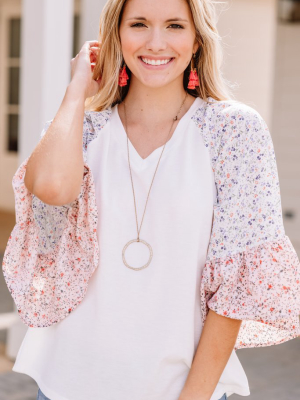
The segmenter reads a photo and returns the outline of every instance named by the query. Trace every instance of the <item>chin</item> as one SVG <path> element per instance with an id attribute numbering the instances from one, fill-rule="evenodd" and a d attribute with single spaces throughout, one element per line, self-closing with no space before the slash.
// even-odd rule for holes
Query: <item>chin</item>
<path id="1" fill-rule="evenodd" d="M 151 89 L 158 88 L 156 89 L 161 88 L 169 85 L 177 78 L 171 79 L 168 76 L 168 80 L 157 79 L 153 80 L 145 79 L 138 79 L 138 81 L 144 85 L 146 87 L 153 88 Z"/>

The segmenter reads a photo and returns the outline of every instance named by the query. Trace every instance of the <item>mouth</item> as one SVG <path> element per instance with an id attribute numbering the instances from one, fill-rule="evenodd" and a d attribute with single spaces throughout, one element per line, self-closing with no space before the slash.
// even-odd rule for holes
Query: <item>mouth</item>
<path id="1" fill-rule="evenodd" d="M 153 69 L 160 69 L 164 68 L 173 62 L 174 58 L 174 57 L 162 59 L 157 60 L 148 58 L 147 57 L 139 56 L 138 58 L 145 67 Z"/>

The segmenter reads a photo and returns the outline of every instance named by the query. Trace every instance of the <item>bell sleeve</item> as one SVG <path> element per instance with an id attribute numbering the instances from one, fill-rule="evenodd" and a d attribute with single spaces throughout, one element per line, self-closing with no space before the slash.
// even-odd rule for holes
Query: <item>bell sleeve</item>
<path id="1" fill-rule="evenodd" d="M 202 273 L 200 286 L 202 318 L 203 325 L 209 309 L 225 317 L 242 320 L 234 349 L 275 345 L 300 336 L 299 318 L 300 310 L 300 268 L 299 259 L 289 238 L 285 233 L 282 216 L 281 198 L 276 160 L 272 139 L 266 123 L 257 111 L 246 105 L 235 102 L 225 102 L 220 106 L 213 104 L 207 114 L 207 121 L 203 126 L 207 133 L 207 142 L 211 146 L 212 164 L 217 192 L 217 202 L 214 206 L 214 214 L 212 230 L 205 265 Z"/>
<path id="2" fill-rule="evenodd" d="M 55 206 L 44 203 L 37 197 L 28 191 L 24 183 L 24 178 L 29 157 L 18 168 L 13 178 L 12 183 L 15 199 L 16 224 L 8 240 L 4 255 L 2 267 L 4 278 L 10 293 L 16 305 L 18 314 L 23 322 L 30 327 L 46 327 L 56 323 L 63 319 L 76 309 L 83 299 L 86 293 L 89 281 L 99 262 L 99 252 L 97 236 L 97 209 L 93 176 L 90 168 L 87 163 L 87 144 L 92 138 L 95 133 L 91 119 L 85 114 L 83 126 L 83 147 L 84 171 L 80 194 L 73 202 L 60 206 Z M 46 122 L 41 134 L 42 138 L 53 120 Z"/>

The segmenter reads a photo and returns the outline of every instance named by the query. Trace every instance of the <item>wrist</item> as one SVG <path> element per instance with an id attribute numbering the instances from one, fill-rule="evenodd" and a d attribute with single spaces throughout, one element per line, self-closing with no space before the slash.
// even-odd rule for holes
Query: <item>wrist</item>
<path id="1" fill-rule="evenodd" d="M 182 392 L 181 392 L 179 397 L 178 400 L 208 400 L 212 397 L 211 396 L 207 397 L 208 396 L 200 393 L 195 394 L 190 392 L 190 391 L 185 388 L 183 388 Z"/>
<path id="2" fill-rule="evenodd" d="M 181 394 L 179 398 L 177 399 L 180 400 L 210 400 L 206 397 L 202 397 L 198 395 L 196 397 L 194 396 L 186 396 Z"/>

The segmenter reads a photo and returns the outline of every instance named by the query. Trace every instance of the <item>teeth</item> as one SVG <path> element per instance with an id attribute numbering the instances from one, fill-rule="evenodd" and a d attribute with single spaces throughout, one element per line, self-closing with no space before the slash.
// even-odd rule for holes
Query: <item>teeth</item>
<path id="1" fill-rule="evenodd" d="M 146 64 L 155 65 L 159 65 L 166 64 L 172 59 L 160 60 L 152 60 L 145 58 L 143 58 L 141 57 L 144 63 L 145 62 Z"/>

